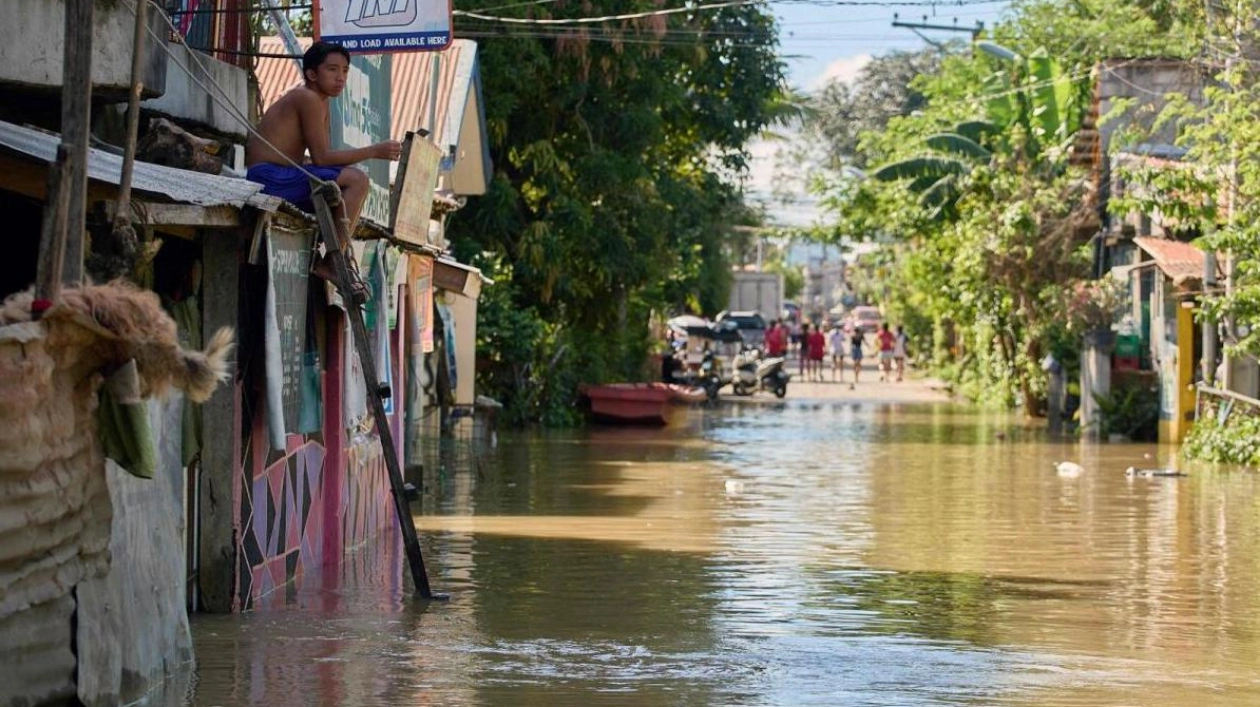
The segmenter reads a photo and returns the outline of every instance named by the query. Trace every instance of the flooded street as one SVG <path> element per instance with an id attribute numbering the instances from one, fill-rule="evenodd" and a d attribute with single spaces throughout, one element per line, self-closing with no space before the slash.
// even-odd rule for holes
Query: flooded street
<path id="1" fill-rule="evenodd" d="M 433 587 L 452 600 L 425 606 L 406 593 L 399 547 L 390 556 L 356 557 L 345 586 L 291 597 L 288 607 L 240 616 L 193 616 L 198 666 L 187 704 L 198 705 L 1190 705 L 1260 704 L 1260 515 L 1255 474 L 1197 468 L 1186 478 L 1128 478 L 1124 468 L 1174 465 L 1167 448 L 1051 441 L 1012 418 L 960 406 L 791 401 L 695 411 L 685 426 L 656 430 L 603 428 L 503 437 L 468 470 L 436 472 L 417 516 Z M 1078 461 L 1084 472 L 1061 477 L 1052 465 L 1057 460 Z"/>

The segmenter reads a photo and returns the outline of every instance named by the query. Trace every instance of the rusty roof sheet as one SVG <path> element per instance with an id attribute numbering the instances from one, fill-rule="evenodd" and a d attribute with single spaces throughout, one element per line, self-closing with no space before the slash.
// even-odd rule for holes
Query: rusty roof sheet
<path id="1" fill-rule="evenodd" d="M 393 54 L 391 74 L 391 138 L 401 141 L 407 132 L 428 127 L 430 111 L 434 107 L 434 141 L 448 154 L 456 147 L 466 114 L 470 92 L 474 90 L 477 44 L 470 40 L 456 39 L 441 52 L 406 52 Z M 258 78 L 264 110 L 285 93 L 303 82 L 294 58 L 260 57 L 255 70 Z M 259 53 L 283 54 L 287 52 L 280 37 L 266 36 L 259 39 Z M 433 91 L 433 73 L 436 64 L 438 75 L 437 90 Z M 304 49 L 312 42 L 308 38 L 298 38 Z"/>
<path id="2" fill-rule="evenodd" d="M 177 202 L 206 206 L 232 205 L 239 208 L 248 205 L 267 211 L 275 211 L 281 203 L 279 199 L 259 193 L 263 186 L 240 178 L 226 177 L 136 161 L 132 186 L 137 191 L 163 195 Z M 61 140 L 59 135 L 0 121 L 0 146 L 48 163 L 55 160 L 57 148 Z M 88 159 L 88 178 L 117 186 L 121 179 L 122 157 L 99 149 L 90 149 Z"/>
<path id="3" fill-rule="evenodd" d="M 1176 284 L 1192 279 L 1202 279 L 1205 267 L 1205 259 L 1203 251 L 1188 243 L 1161 238 L 1147 237 L 1137 237 L 1132 240 L 1140 249 L 1150 255 L 1158 268 Z"/>
<path id="4" fill-rule="evenodd" d="M 303 83 L 297 62 L 301 59 L 270 57 L 259 57 L 255 66 L 255 74 L 258 80 L 263 110 L 269 107 L 285 93 Z M 259 53 L 287 54 L 287 49 L 280 38 L 276 36 L 264 36 L 259 38 Z M 309 47 L 312 40 L 308 38 L 297 38 L 304 49 Z"/>

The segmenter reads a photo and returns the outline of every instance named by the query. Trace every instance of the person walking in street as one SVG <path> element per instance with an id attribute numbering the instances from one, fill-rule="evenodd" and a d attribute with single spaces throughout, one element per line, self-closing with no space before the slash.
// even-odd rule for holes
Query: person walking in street
<path id="1" fill-rule="evenodd" d="M 859 380 L 865 342 L 865 338 L 861 327 L 855 325 L 852 329 L 849 337 L 850 351 L 850 357 L 853 363 L 854 380 L 850 385 L 850 389 L 853 389 Z"/>
<path id="2" fill-rule="evenodd" d="M 843 382 L 843 378 L 844 350 L 846 342 L 845 332 L 838 324 L 831 329 L 829 337 L 829 347 L 831 352 L 832 364 L 833 382 Z"/>
<path id="3" fill-rule="evenodd" d="M 894 340 L 893 355 L 896 371 L 896 382 L 902 382 L 904 375 L 906 363 L 908 338 L 904 331 L 904 327 L 899 324 L 896 328 L 896 332 Z"/>
<path id="4" fill-rule="evenodd" d="M 822 368 L 825 352 L 826 342 L 821 325 L 816 325 L 809 337 L 809 365 L 813 374 L 813 378 L 819 382 L 823 381 Z"/>
<path id="5" fill-rule="evenodd" d="M 886 322 L 881 324 L 880 329 L 876 335 L 877 346 L 879 353 L 880 381 L 883 382 L 891 379 L 895 342 L 895 337 Z"/>

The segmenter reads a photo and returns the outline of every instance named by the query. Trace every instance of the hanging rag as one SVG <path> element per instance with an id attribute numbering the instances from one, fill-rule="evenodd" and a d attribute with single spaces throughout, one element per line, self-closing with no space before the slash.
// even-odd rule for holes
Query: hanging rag
<path id="1" fill-rule="evenodd" d="M 157 465 L 155 446 L 146 403 L 140 396 L 140 381 L 136 363 L 133 358 L 108 377 L 100 389 L 97 414 L 99 435 L 107 458 L 114 460 L 122 468 L 135 477 L 153 479 Z"/>

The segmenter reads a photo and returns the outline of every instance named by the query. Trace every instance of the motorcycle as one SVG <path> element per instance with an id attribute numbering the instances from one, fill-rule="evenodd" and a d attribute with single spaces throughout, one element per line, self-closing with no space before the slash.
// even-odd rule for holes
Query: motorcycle
<path id="1" fill-rule="evenodd" d="M 737 395 L 748 396 L 760 390 L 772 392 L 778 399 L 786 396 L 787 384 L 792 375 L 786 370 L 786 359 L 782 357 L 763 358 L 758 349 L 745 349 L 733 361 L 734 374 L 732 384 L 733 390 Z"/>
<path id="2" fill-rule="evenodd" d="M 717 401 L 720 388 L 724 386 L 725 382 L 718 371 L 714 354 L 711 350 L 705 352 L 700 368 L 697 384 L 705 390 L 707 403 L 711 404 Z"/>

